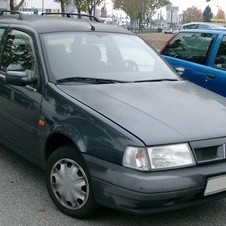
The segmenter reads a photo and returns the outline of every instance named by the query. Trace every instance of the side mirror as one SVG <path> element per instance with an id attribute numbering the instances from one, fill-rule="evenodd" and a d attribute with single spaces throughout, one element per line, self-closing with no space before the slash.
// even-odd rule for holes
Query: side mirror
<path id="1" fill-rule="evenodd" d="M 5 81 L 6 84 L 14 85 L 19 86 L 25 86 L 30 84 L 34 84 L 37 83 L 37 78 L 30 78 L 30 77 L 26 71 L 10 71 L 10 70 L 6 72 Z"/>
<path id="2" fill-rule="evenodd" d="M 177 68 L 173 68 L 176 70 L 177 74 L 181 76 L 182 78 L 185 70 L 185 68 L 181 67 L 175 67 Z"/>

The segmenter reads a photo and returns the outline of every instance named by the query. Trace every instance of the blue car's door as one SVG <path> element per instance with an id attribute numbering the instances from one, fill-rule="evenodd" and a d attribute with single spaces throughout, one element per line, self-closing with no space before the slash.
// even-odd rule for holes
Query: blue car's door
<path id="1" fill-rule="evenodd" d="M 203 65 L 196 63 L 191 62 L 168 56 L 163 56 L 174 69 L 181 68 L 184 70 L 182 77 L 186 79 L 203 87 L 207 88 L 206 85 L 206 78 L 208 73 L 210 73 L 210 71 L 208 72 L 205 65 Z M 211 68 L 208 69 L 211 70 Z"/>
<path id="2" fill-rule="evenodd" d="M 209 59 L 208 64 L 211 69 L 211 73 L 208 74 L 206 81 L 206 87 L 211 90 L 217 93 L 226 97 L 226 36 L 224 35 L 219 35 L 219 36 L 210 55 Z"/>
<path id="3" fill-rule="evenodd" d="M 217 34 L 213 32 L 209 31 L 193 31 L 179 34 L 169 43 L 162 52 L 164 57 L 172 67 L 176 69 L 178 68 L 183 69 L 183 73 L 182 77 L 194 83 L 210 90 L 226 97 L 226 38 L 222 33 Z"/>
<path id="4" fill-rule="evenodd" d="M 210 90 L 226 97 L 226 70 L 210 66 L 203 65 L 187 61 L 182 60 L 175 58 L 167 56 L 164 56 L 165 58 L 170 64 L 174 68 L 183 68 L 184 70 L 182 77 L 194 83 Z"/>
<path id="5" fill-rule="evenodd" d="M 221 95 L 226 97 L 226 71 L 215 68 L 209 67 L 211 69 L 207 75 L 206 80 L 206 88 Z"/>

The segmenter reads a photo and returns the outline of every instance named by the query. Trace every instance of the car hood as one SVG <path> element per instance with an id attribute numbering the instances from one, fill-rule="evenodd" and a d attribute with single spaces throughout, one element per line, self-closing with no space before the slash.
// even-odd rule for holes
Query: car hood
<path id="1" fill-rule="evenodd" d="M 178 142 L 185 142 L 226 136 L 226 99 L 189 82 L 179 81 L 174 82 L 163 82 L 131 83 L 119 84 L 83 85 L 57 85 L 60 89 L 72 97 L 83 103 L 116 123 L 143 141 L 147 145 L 168 144 Z"/>

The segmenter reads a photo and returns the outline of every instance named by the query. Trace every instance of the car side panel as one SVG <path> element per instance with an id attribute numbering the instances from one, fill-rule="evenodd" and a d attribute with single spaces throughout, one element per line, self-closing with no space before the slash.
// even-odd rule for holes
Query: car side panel
<path id="1" fill-rule="evenodd" d="M 39 159 L 40 157 L 38 150 L 38 137 L 39 137 L 37 132 L 38 128 L 39 114 L 39 106 L 41 99 L 41 95 L 38 93 L 32 91 L 25 87 L 18 87 L 0 84 L 0 102 L 1 106 L 0 111 L 0 115 L 1 119 L 0 124 L 0 134 L 1 138 L 15 146 L 17 150 L 20 150 L 27 153 L 29 156 L 35 159 Z"/>
<path id="2" fill-rule="evenodd" d="M 183 76 L 182 77 L 188 80 L 201 86 L 206 88 L 206 78 L 207 74 L 208 74 L 206 70 L 206 66 L 191 62 L 167 56 L 164 56 L 164 57 L 173 68 L 183 68 L 184 70 Z"/>
<path id="3" fill-rule="evenodd" d="M 207 75 L 206 80 L 206 88 L 221 95 L 226 97 L 226 71 L 210 67 L 211 69 L 210 73 Z"/>
<path id="4" fill-rule="evenodd" d="M 216 39 L 212 44 L 211 48 L 209 49 L 208 54 L 207 60 L 205 65 L 200 64 L 184 60 L 179 59 L 175 57 L 165 56 L 164 54 L 164 57 L 168 62 L 170 64 L 175 68 L 183 68 L 184 70 L 182 77 L 192 82 L 210 90 L 219 94 L 226 97 L 226 72 L 224 69 L 215 67 L 215 61 L 219 47 L 221 43 L 222 39 L 225 34 L 223 32 L 220 34 L 218 34 Z"/>
<path id="5" fill-rule="evenodd" d="M 219 94 L 223 96 L 226 96 L 226 71 L 221 69 L 215 68 L 214 65 L 215 60 L 218 49 L 222 39 L 223 35 L 219 35 L 216 40 L 214 44 L 210 50 L 207 65 L 203 65 L 192 62 L 187 61 L 172 57 L 168 56 L 164 56 L 164 57 L 173 67 L 174 68 L 184 68 L 183 78 L 184 78 L 192 82 L 210 90 Z"/>

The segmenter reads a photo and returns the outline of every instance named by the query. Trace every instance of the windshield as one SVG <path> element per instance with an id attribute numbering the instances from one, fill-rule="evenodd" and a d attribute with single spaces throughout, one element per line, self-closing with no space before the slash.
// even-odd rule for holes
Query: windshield
<path id="1" fill-rule="evenodd" d="M 178 78 L 169 68 L 164 61 L 160 58 L 156 52 L 152 49 L 141 39 L 136 36 L 132 35 L 110 33 L 90 32 L 84 32 L 80 33 L 76 32 L 72 33 L 66 32 L 68 33 L 53 33 L 44 35 L 44 43 L 48 59 L 47 59 L 51 73 L 55 80 L 62 80 L 66 78 L 72 78 L 76 77 L 83 78 L 93 78 L 131 82 L 149 80 L 159 80 L 163 79 L 174 80 Z"/>

